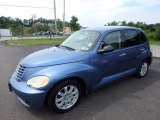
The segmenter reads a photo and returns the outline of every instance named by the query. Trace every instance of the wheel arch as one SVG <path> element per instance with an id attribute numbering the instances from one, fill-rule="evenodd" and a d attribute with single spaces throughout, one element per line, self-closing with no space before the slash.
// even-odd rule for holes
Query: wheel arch
<path id="1" fill-rule="evenodd" d="M 82 95 L 86 95 L 88 91 L 87 88 L 85 81 L 81 78 L 80 77 L 72 76 L 74 77 L 69 77 L 61 79 L 62 80 L 56 81 L 58 82 L 54 84 L 49 90 L 45 98 L 45 105 L 47 102 L 48 98 L 52 91 L 55 87 L 56 86 L 61 83 L 68 80 L 74 80 L 78 82 L 79 84 L 80 82 L 82 93 Z"/>
<path id="2" fill-rule="evenodd" d="M 152 58 L 151 57 L 147 57 L 144 59 L 148 62 L 149 66 L 150 66 L 152 62 Z"/>

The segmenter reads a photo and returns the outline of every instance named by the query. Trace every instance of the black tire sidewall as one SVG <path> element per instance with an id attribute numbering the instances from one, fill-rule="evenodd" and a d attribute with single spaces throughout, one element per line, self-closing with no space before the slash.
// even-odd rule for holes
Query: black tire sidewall
<path id="1" fill-rule="evenodd" d="M 76 81 L 74 80 L 67 80 L 63 82 L 61 82 L 55 86 L 48 97 L 48 105 L 51 111 L 54 111 L 60 113 L 64 113 L 69 111 L 75 107 L 77 107 L 75 106 L 79 103 L 81 96 L 82 92 L 80 84 Z M 57 93 L 64 87 L 68 85 L 72 85 L 76 86 L 79 91 L 79 95 L 78 99 L 74 105 L 68 109 L 63 110 L 58 108 L 55 103 L 55 100 Z"/>

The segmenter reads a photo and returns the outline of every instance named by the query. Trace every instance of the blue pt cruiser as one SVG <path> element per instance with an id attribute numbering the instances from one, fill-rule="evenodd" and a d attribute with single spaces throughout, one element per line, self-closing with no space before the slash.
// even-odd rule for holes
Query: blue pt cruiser
<path id="1" fill-rule="evenodd" d="M 10 79 L 9 83 L 9 87 L 10 91 L 14 91 L 19 101 L 28 107 L 35 108 L 41 108 L 46 102 L 50 109 L 54 111 L 63 113 L 68 111 L 75 107 L 79 102 L 82 95 L 99 88 L 105 85 L 110 82 L 117 80 L 130 75 L 135 75 L 140 78 L 144 77 L 146 75 L 150 65 L 152 61 L 152 54 L 150 50 L 149 43 L 144 32 L 141 29 L 132 27 L 124 27 L 116 26 L 118 27 L 109 26 L 111 27 L 93 28 L 89 28 L 82 30 L 76 32 L 67 39 L 60 45 L 58 45 L 33 53 L 21 60 L 18 65 L 16 70 Z"/>

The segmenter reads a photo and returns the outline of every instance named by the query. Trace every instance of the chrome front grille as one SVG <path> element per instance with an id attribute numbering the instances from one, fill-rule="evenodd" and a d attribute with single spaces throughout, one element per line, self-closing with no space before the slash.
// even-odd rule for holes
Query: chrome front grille
<path id="1" fill-rule="evenodd" d="M 19 65 L 18 66 L 16 72 L 16 79 L 17 81 L 21 81 L 24 73 L 26 69 L 26 67 Z"/>

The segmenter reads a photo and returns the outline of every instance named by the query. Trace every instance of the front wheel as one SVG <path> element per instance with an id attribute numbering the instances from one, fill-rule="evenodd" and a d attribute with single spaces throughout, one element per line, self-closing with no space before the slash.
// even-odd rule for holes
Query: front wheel
<path id="1" fill-rule="evenodd" d="M 137 71 L 137 72 L 136 76 L 140 78 L 141 78 L 145 77 L 148 71 L 149 67 L 149 65 L 147 61 L 144 61 L 141 65 Z"/>
<path id="2" fill-rule="evenodd" d="M 76 81 L 72 80 L 69 80 L 62 82 L 56 86 L 55 87 L 52 91 L 48 99 L 48 103 L 49 107 L 52 111 L 54 111 L 62 113 L 66 112 L 70 110 L 76 106 L 80 99 L 81 95 L 81 88 L 80 84 Z"/>

